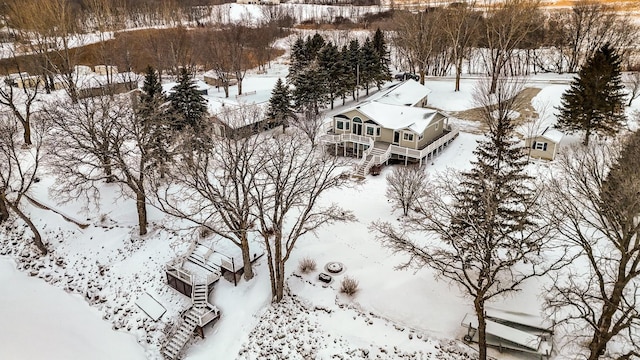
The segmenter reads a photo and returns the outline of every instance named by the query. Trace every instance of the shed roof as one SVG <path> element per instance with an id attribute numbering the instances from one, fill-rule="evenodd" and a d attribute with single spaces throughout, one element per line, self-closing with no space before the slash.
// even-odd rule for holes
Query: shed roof
<path id="1" fill-rule="evenodd" d="M 546 139 L 554 143 L 559 143 L 564 136 L 564 133 L 563 133 L 556 129 L 550 127 L 546 127 L 541 133 L 536 134 L 532 136 L 527 136 L 528 139 L 541 137 Z"/>
<path id="2" fill-rule="evenodd" d="M 418 103 L 432 91 L 413 79 L 409 79 L 397 84 L 394 84 L 372 96 L 369 100 L 392 105 L 414 106 Z"/>

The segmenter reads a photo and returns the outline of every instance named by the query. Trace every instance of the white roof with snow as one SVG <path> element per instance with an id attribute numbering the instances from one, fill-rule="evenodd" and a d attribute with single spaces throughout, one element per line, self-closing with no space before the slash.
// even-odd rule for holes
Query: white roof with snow
<path id="1" fill-rule="evenodd" d="M 391 85 L 387 88 L 382 90 L 370 98 L 370 101 L 376 101 L 382 103 L 393 105 L 414 106 L 418 103 L 432 91 L 413 79 L 409 79 L 399 83 Z"/>
<path id="2" fill-rule="evenodd" d="M 358 106 L 355 109 L 359 111 L 381 126 L 385 128 L 397 130 L 402 129 L 409 129 L 417 133 L 422 133 L 438 113 L 438 110 L 416 107 L 396 105 L 392 105 L 375 101 L 371 101 Z"/>
<path id="3" fill-rule="evenodd" d="M 559 143 L 564 136 L 564 133 L 563 133 L 558 130 L 553 128 L 547 127 L 540 133 L 536 135 L 527 137 L 530 138 L 541 137 L 546 139 L 554 143 Z"/>

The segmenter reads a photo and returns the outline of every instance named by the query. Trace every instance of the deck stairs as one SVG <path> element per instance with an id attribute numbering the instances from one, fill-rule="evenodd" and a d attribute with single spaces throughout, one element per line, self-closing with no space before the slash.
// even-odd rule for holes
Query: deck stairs
<path id="1" fill-rule="evenodd" d="M 388 160 L 390 156 L 390 152 L 386 149 L 381 148 L 371 147 L 365 157 L 363 157 L 356 167 L 353 175 L 361 177 L 366 177 L 369 171 L 373 166 L 381 164 Z"/>
<path id="2" fill-rule="evenodd" d="M 192 294 L 192 301 L 193 305 L 185 315 L 177 329 L 172 335 L 168 342 L 163 349 L 162 352 L 166 359 L 176 360 L 179 354 L 188 342 L 197 326 L 200 325 L 202 316 L 213 307 L 208 302 L 208 286 L 203 283 L 197 283 L 193 285 Z"/>
<path id="3" fill-rule="evenodd" d="M 190 309 L 182 320 L 182 322 L 175 332 L 172 335 L 170 339 L 163 349 L 162 352 L 166 359 L 170 359 L 172 360 L 177 359 L 179 354 L 191 337 L 199 321 L 198 309 L 195 306 Z"/>
<path id="4" fill-rule="evenodd" d="M 220 273 L 220 267 L 217 266 L 205 260 L 210 256 L 214 249 L 206 248 L 198 244 L 195 249 L 189 253 L 187 259 L 193 263 L 213 273 Z M 204 254 L 203 256 L 199 250 L 198 252 L 199 248 L 207 249 L 202 251 Z"/>

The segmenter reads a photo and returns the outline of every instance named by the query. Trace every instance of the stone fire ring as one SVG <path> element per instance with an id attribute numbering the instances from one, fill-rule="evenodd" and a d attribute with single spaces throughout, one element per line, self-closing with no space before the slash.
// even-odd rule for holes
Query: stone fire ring
<path id="1" fill-rule="evenodd" d="M 329 274 L 334 275 L 338 275 L 344 272 L 345 268 L 343 264 L 339 262 L 330 262 L 325 265 L 325 269 Z"/>

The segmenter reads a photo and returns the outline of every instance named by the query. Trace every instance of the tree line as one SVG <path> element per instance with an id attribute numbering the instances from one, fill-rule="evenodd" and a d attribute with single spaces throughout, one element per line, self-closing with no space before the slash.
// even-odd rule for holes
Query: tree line
<path id="1" fill-rule="evenodd" d="M 632 64 L 630 56 L 638 34 L 638 28 L 629 14 L 620 14 L 615 8 L 597 1 L 584 0 L 576 1 L 570 9 L 555 9 L 543 11 L 538 0 L 508 0 L 493 3 L 485 7 L 476 6 L 475 2 L 456 3 L 443 7 L 430 7 L 418 13 L 401 12 L 390 29 L 401 66 L 417 70 L 423 83 L 425 75 L 444 76 L 455 70 L 457 91 L 459 87 L 459 79 L 463 71 L 484 73 L 492 77 L 494 91 L 498 76 L 523 76 L 539 72 L 577 72 L 581 65 L 602 46 L 608 43 L 619 51 L 624 64 Z"/>

